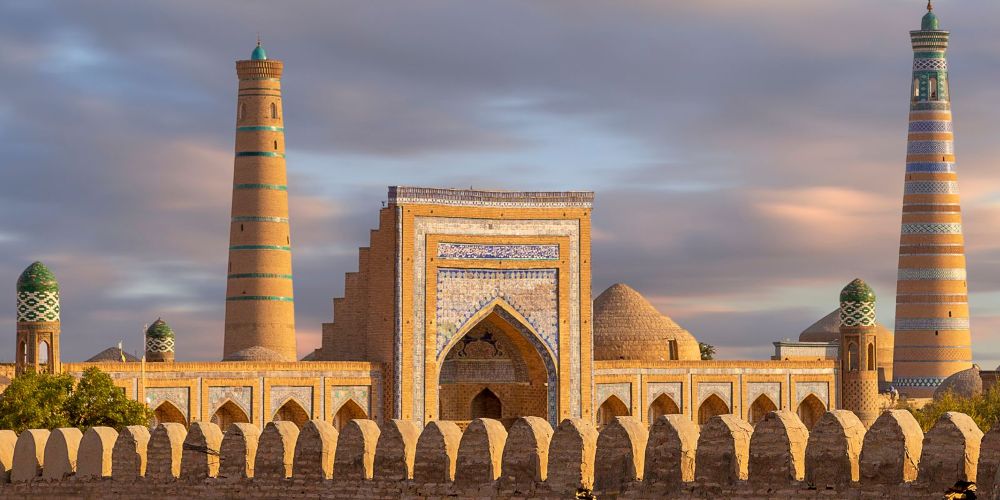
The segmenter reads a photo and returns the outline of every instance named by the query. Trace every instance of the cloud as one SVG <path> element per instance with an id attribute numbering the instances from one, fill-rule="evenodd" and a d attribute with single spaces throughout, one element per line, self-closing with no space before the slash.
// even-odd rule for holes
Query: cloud
<path id="1" fill-rule="evenodd" d="M 5 67 L 5 92 L 0 97 L 0 211 L 0 283 L 12 283 L 23 268 L 38 257 L 51 263 L 64 288 L 64 357 L 80 360 L 123 338 L 138 346 L 142 326 L 161 315 L 177 330 L 180 359 L 219 359 L 221 345 L 235 90 L 234 59 L 246 57 L 259 30 L 270 55 L 285 60 L 284 88 L 300 353 L 311 351 L 343 285 L 343 273 L 357 269 L 357 247 L 365 246 L 388 184 L 597 190 L 594 218 L 594 295 L 616 281 L 630 282 L 701 338 L 718 344 L 723 355 L 767 357 L 773 340 L 791 336 L 834 307 L 838 289 L 856 275 L 873 283 L 880 298 L 880 316 L 891 324 L 901 192 L 910 50 L 908 36 L 923 12 L 909 2 L 722 0 L 700 2 L 492 1 L 429 0 L 388 6 L 370 2 L 297 2 L 278 10 L 267 2 L 119 2 L 91 5 L 9 2 L 0 7 L 0 63 Z M 992 25 L 1000 5 L 982 0 L 937 5 L 943 24 L 954 32 L 950 54 L 977 347 L 998 340 L 987 327 L 1000 312 L 987 298 L 1000 290 L 1000 240 L 993 233 L 1000 190 L 992 160 L 999 153 L 991 132 L 1000 112 L 981 103 L 997 101 L 1000 67 L 988 64 L 997 48 Z M 1000 355 L 977 349 L 987 367 L 1000 363 Z M 0 358 L 12 359 L 13 343 L 0 346 Z"/>

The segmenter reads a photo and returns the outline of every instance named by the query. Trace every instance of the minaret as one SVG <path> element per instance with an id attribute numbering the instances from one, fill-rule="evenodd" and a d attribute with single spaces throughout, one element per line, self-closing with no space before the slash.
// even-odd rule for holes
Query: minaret
<path id="1" fill-rule="evenodd" d="M 61 327 L 59 285 L 55 277 L 45 265 L 36 261 L 24 270 L 17 281 L 17 317 L 15 373 L 19 374 L 29 370 L 41 373 L 58 373 L 60 369 L 60 355 L 59 340 Z"/>
<path id="2" fill-rule="evenodd" d="M 296 357 L 296 343 L 294 325 L 294 311 L 283 119 L 280 82 L 283 66 L 281 61 L 269 59 L 259 41 L 250 59 L 237 61 L 236 67 L 239 83 L 227 292 L 224 350 L 224 360 L 253 360 L 294 361 Z"/>
<path id="3" fill-rule="evenodd" d="M 878 417 L 881 410 L 881 401 L 879 397 L 877 328 L 875 307 L 876 297 L 870 286 L 860 279 L 855 279 L 842 290 L 840 296 L 840 326 L 841 394 L 843 408 L 854 412 L 868 429 Z"/>
<path id="4" fill-rule="evenodd" d="M 146 361 L 153 362 L 173 362 L 175 359 L 175 335 L 172 329 L 160 318 L 159 318 L 149 326 L 145 333 L 145 353 Z"/>
<path id="5" fill-rule="evenodd" d="M 904 395 L 911 397 L 930 397 L 938 385 L 951 374 L 971 367 L 971 357 L 966 265 L 953 141 L 953 134 L 946 54 L 949 33 L 939 29 L 939 22 L 928 2 L 928 11 L 922 20 L 921 29 L 910 33 L 914 54 L 898 274 L 895 331 L 894 386 Z"/>

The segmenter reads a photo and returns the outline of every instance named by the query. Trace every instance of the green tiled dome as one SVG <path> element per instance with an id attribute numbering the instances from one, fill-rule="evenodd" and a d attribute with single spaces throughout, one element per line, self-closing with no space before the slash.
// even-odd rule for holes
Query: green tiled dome
<path id="1" fill-rule="evenodd" d="M 930 31 L 939 30 L 939 22 L 936 16 L 933 12 L 933 8 L 932 4 L 930 0 L 928 0 L 927 8 L 928 12 L 923 16 L 921 24 L 921 30 Z"/>
<path id="2" fill-rule="evenodd" d="M 874 303 L 876 299 L 875 293 L 871 287 L 861 279 L 854 279 L 841 291 L 840 298 L 840 302 L 869 302 Z"/>
<path id="3" fill-rule="evenodd" d="M 149 326 L 146 332 L 146 336 L 150 338 L 161 339 L 172 338 L 176 337 L 173 331 L 162 319 L 159 318 Z"/>
<path id="4" fill-rule="evenodd" d="M 45 265 L 38 261 L 36 261 L 26 268 L 20 276 L 17 282 L 17 292 L 59 292 L 59 285 L 55 277 L 52 273 Z"/>
<path id="5" fill-rule="evenodd" d="M 258 41 L 258 44 L 252 52 L 251 56 L 251 60 L 266 60 L 267 56 L 265 51 Z"/>

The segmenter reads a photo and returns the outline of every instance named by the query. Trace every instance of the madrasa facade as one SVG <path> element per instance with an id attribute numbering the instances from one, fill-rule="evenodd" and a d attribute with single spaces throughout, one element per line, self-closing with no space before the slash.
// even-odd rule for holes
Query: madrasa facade
<path id="1" fill-rule="evenodd" d="M 110 347 L 85 362 L 61 362 L 59 284 L 51 271 L 39 262 L 28 267 L 18 281 L 16 361 L 4 368 L 10 378 L 28 370 L 79 374 L 93 365 L 108 373 L 127 396 L 148 403 L 158 422 L 214 421 L 224 429 L 230 424 L 322 419 L 339 428 L 354 418 L 466 422 L 478 418 L 495 418 L 508 424 L 520 416 L 539 416 L 555 425 L 565 418 L 589 418 L 600 424 L 628 414 L 649 423 L 662 414 L 684 414 L 699 424 L 716 415 L 733 413 L 753 423 L 774 409 L 794 410 L 809 428 L 830 408 L 853 409 L 867 425 L 899 395 L 926 398 L 952 375 L 972 368 L 964 256 L 951 126 L 946 50 L 948 36 L 931 11 L 911 34 L 914 52 L 899 264 L 895 335 L 875 320 L 875 292 L 861 280 L 852 280 L 830 304 L 837 310 L 802 332 L 798 341 L 775 342 L 775 356 L 768 360 L 702 360 L 698 340 L 629 286 L 618 283 L 592 298 L 591 214 L 595 207 L 593 192 L 518 192 L 390 186 L 368 245 L 358 251 L 357 271 L 346 274 L 344 297 L 332 299 L 332 320 L 322 325 L 322 344 L 302 359 L 297 359 L 292 262 L 281 83 L 283 62 L 268 57 L 259 43 L 248 60 L 237 61 L 236 136 L 223 352 L 219 362 L 174 360 L 175 343 L 210 332 L 175 332 L 160 318 L 146 332 L 145 356 L 139 359 Z"/>

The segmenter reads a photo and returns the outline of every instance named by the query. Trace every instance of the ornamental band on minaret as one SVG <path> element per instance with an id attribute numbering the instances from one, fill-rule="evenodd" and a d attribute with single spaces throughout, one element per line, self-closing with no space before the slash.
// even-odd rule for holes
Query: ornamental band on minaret
<path id="1" fill-rule="evenodd" d="M 971 356 L 966 266 L 955 160 L 946 50 L 950 33 L 939 29 L 939 22 L 929 2 L 920 30 L 910 32 L 914 52 L 905 182 L 898 268 L 894 384 L 902 394 L 912 397 L 930 397 L 937 386 L 948 376 L 971 366 Z"/>
<path id="2" fill-rule="evenodd" d="M 283 66 L 281 61 L 268 59 L 259 42 L 250 59 L 236 62 L 239 85 L 227 290 L 224 350 L 224 360 L 257 360 L 294 361 L 296 357 L 293 293 L 283 119 L 280 83 Z"/>

